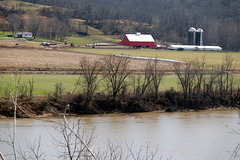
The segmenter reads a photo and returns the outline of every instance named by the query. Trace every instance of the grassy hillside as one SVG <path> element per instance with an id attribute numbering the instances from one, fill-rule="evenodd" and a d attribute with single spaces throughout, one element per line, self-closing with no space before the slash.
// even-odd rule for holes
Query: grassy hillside
<path id="1" fill-rule="evenodd" d="M 99 43 L 113 43 L 118 42 L 121 40 L 116 37 L 118 36 L 114 36 L 104 35 L 104 34 L 101 30 L 94 28 L 85 24 L 85 20 L 77 19 L 72 19 L 71 22 L 73 26 L 77 29 L 81 28 L 80 29 L 80 31 L 85 32 L 86 32 L 86 28 L 88 31 L 88 35 L 86 36 L 82 36 L 77 34 L 73 34 L 70 36 L 65 38 L 65 42 L 66 41 L 70 43 L 72 42 L 73 43 L 76 45 L 78 45 L 82 46 L 86 44 Z M 79 26 L 80 24 L 80 28 Z"/>
<path id="2" fill-rule="evenodd" d="M 71 33 L 71 36 L 67 36 L 64 41 L 71 43 L 71 42 L 77 45 L 84 45 L 87 43 L 111 42 L 116 42 L 120 41 L 118 39 L 117 41 L 115 36 L 105 36 L 102 31 L 99 30 L 90 26 L 86 26 L 85 21 L 86 20 L 78 19 L 69 19 L 71 26 L 74 30 L 84 32 L 86 32 L 86 27 L 88 31 L 88 36 L 82 36 L 76 33 Z M 40 11 L 44 8 L 48 8 L 52 11 L 51 6 L 37 4 L 20 1 L 14 0 L 10 0 L 5 2 L 7 3 L 2 3 L 2 6 L 6 9 L 10 11 L 13 10 L 19 12 L 19 14 L 25 21 L 26 19 L 25 26 L 26 24 L 24 32 L 25 31 L 29 31 L 27 28 L 28 21 L 28 17 L 33 14 L 38 15 L 46 21 L 49 17 L 48 18 L 43 16 L 41 16 Z M 27 40 L 41 42 L 45 41 L 49 41 L 51 40 L 41 38 L 40 39 L 37 35 L 36 39 L 31 38 Z M 11 32 L 5 32 L 4 35 L 1 31 L 0 33 L 0 37 L 5 37 L 12 34 Z M 4 38 L 0 38 L 0 40 L 5 40 Z M 50 41 L 53 42 L 58 42 L 56 41 L 52 40 Z M 60 9 L 64 10 L 66 9 L 62 8 Z M 18 31 L 17 29 L 16 32 Z"/>
<path id="3" fill-rule="evenodd" d="M 42 7 L 49 8 L 51 7 L 49 6 L 43 5 L 31 3 L 21 1 L 17 0 L 9 0 L 8 3 L 8 5 L 7 5 L 9 9 L 14 8 L 19 10 L 23 10 L 26 14 L 34 14 L 32 13 L 38 14 L 40 9 L 44 8 Z"/>

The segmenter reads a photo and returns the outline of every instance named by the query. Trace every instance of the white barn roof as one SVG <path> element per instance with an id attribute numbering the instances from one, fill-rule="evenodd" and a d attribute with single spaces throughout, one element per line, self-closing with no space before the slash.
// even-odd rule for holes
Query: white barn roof
<path id="1" fill-rule="evenodd" d="M 127 37 L 129 41 L 134 42 L 155 42 L 155 41 L 152 36 L 153 35 L 148 34 L 144 34 L 138 33 L 136 34 L 126 34 Z"/>

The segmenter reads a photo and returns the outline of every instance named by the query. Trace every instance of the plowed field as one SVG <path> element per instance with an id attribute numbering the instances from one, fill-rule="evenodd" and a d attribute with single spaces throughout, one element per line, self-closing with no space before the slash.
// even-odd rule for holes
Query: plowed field
<path id="1" fill-rule="evenodd" d="M 106 56 L 102 55 L 94 54 L 67 51 L 61 48 L 66 46 L 60 44 L 49 47 L 42 46 L 35 42 L 21 41 L 7 40 L 5 41 L 0 41 L 0 69 L 3 70 L 42 70 L 46 69 L 55 70 L 61 70 L 78 69 L 79 67 L 80 60 L 85 57 L 91 62 L 100 60 Z M 146 64 L 147 60 L 137 60 L 131 59 L 130 66 L 129 64 L 129 69 L 134 70 L 143 70 Z M 165 62 L 160 62 L 162 69 L 168 70 L 173 67 L 173 63 Z"/>

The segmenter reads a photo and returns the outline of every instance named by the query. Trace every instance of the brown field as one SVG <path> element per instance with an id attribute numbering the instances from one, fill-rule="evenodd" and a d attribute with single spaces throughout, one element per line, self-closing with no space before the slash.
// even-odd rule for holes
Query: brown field
<path id="1" fill-rule="evenodd" d="M 78 69 L 79 67 L 80 60 L 85 57 L 91 61 L 97 61 L 103 59 L 104 55 L 91 54 L 83 53 L 68 51 L 61 49 L 64 45 L 59 43 L 57 46 L 46 47 L 39 45 L 41 43 L 35 42 L 22 41 L 8 40 L 0 41 L 0 69 L 3 70 L 43 70 L 47 69 L 52 70 L 63 70 Z M 131 70 L 143 70 L 147 61 L 145 60 L 134 60 L 132 59 L 129 66 Z M 160 62 L 163 69 L 167 70 L 172 69 L 173 63 L 165 62 Z"/>

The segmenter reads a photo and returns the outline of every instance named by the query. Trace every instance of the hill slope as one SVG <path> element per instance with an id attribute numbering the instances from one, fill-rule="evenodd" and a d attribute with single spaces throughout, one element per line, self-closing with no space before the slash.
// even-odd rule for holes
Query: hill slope
<path id="1" fill-rule="evenodd" d="M 12 32 L 23 30 L 31 30 L 36 37 L 63 41 L 67 37 L 75 35 L 83 37 L 87 35 L 91 35 L 89 26 L 99 30 L 105 35 L 119 35 L 119 37 L 127 33 L 132 33 L 139 32 L 152 34 L 154 38 L 162 42 L 167 42 L 187 44 L 187 30 L 192 26 L 196 28 L 202 28 L 204 31 L 204 45 L 220 45 L 225 50 L 229 50 L 236 51 L 240 50 L 240 0 L 218 0 L 214 1 L 208 0 L 204 0 L 200 2 L 197 0 L 147 0 L 100 0 L 57 0 L 25 0 L 19 1 L 11 0 L 8 6 L 5 1 L 1 3 L 2 18 L 4 18 L 9 22 L 6 24 L 2 22 L 1 29 L 11 28 Z M 81 22 L 77 21 L 71 23 L 72 19 L 82 20 Z M 26 18 L 26 14 L 31 16 Z"/>

